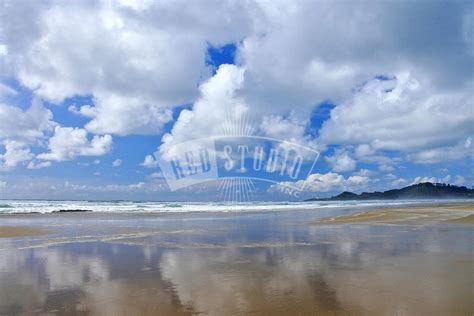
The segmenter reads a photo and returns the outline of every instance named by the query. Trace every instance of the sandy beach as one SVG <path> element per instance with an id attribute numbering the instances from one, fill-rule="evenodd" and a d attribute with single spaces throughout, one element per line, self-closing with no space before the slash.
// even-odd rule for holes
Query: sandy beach
<path id="1" fill-rule="evenodd" d="M 0 226 L 0 238 L 10 238 L 17 237 L 32 236 L 37 235 L 48 234 L 52 232 L 46 230 L 33 227 L 11 226 Z"/>
<path id="2" fill-rule="evenodd" d="M 450 203 L 438 204 L 419 205 L 407 207 L 376 208 L 341 216 L 326 218 L 317 221 L 318 224 L 339 224 L 362 223 L 410 224 L 421 225 L 431 223 L 457 223 L 474 224 L 474 203 L 464 203 L 460 204 Z"/>
<path id="3" fill-rule="evenodd" d="M 232 315 L 236 314 L 277 315 L 472 315 L 474 309 L 472 301 L 473 275 L 473 204 L 451 202 L 389 208 L 343 208 L 288 211 L 164 214 L 116 214 L 94 213 L 2 215 L 0 230 L 0 315 L 60 314 L 65 315 Z"/>

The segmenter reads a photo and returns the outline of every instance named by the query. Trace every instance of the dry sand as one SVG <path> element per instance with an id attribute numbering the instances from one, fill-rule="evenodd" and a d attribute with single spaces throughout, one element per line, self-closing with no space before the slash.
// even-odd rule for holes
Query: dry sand
<path id="1" fill-rule="evenodd" d="M 7 238 L 18 237 L 27 236 L 42 235 L 50 233 L 48 230 L 39 228 L 32 227 L 16 226 L 0 226 L 0 238 Z"/>
<path id="2" fill-rule="evenodd" d="M 474 203 L 454 203 L 450 204 L 436 204 L 394 208 L 379 208 L 356 212 L 352 214 L 326 218 L 316 221 L 317 224 L 356 224 L 363 223 L 372 224 L 376 223 L 395 224 L 411 224 L 448 223 L 455 223 L 470 224 L 474 223 Z"/>

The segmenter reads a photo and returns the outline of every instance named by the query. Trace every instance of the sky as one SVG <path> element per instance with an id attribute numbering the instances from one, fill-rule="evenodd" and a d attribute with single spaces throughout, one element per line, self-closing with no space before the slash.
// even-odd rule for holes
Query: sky
<path id="1" fill-rule="evenodd" d="M 172 190 L 155 154 L 171 151 L 184 142 L 215 137 L 228 127 L 229 120 L 249 123 L 252 136 L 280 141 L 267 146 L 282 148 L 288 143 L 319 152 L 317 156 L 305 156 L 301 175 L 297 178 L 262 175 L 246 168 L 235 169 L 237 175 L 244 170 L 247 177 L 263 179 L 254 181 L 253 199 L 262 200 L 287 200 L 330 196 L 346 190 L 357 192 L 392 189 L 427 181 L 473 186 L 474 90 L 474 5 L 472 1 L 172 1 L 54 1 L 0 0 L 0 198 L 109 200 L 114 199 L 151 200 L 216 200 L 222 192 L 219 181 L 202 183 Z M 297 197 L 279 190 L 282 184 L 303 188 Z"/>

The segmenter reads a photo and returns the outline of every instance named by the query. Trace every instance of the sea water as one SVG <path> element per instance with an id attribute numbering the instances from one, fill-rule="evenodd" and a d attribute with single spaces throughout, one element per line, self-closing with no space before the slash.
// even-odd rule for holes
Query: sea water
<path id="1" fill-rule="evenodd" d="M 441 200 L 437 201 L 429 200 L 384 200 L 362 201 L 321 201 L 299 202 L 251 202 L 241 203 L 219 202 L 188 202 L 170 201 L 166 202 L 148 201 L 88 201 L 44 200 L 0 200 L 0 214 L 39 213 L 50 213 L 57 212 L 61 210 L 88 210 L 94 212 L 105 213 L 161 213 L 202 212 L 221 212 L 272 211 L 324 209 L 346 207 L 384 207 L 440 202 L 453 202 L 453 200 Z M 454 200 L 459 203 L 462 200 Z"/>

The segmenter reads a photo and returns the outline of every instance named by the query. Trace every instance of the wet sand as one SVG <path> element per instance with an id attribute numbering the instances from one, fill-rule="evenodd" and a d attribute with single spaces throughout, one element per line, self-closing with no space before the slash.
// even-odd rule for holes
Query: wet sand
<path id="1" fill-rule="evenodd" d="M 474 214 L 472 214 L 462 217 L 449 220 L 446 222 L 455 223 L 461 223 L 470 224 L 474 224 Z"/>
<path id="2" fill-rule="evenodd" d="M 360 211 L 352 214 L 320 219 L 315 223 L 320 224 L 345 224 L 378 223 L 401 224 L 417 224 L 419 225 L 431 223 L 440 223 L 444 222 L 453 223 L 463 223 L 470 224 L 474 223 L 474 203 L 464 203 L 460 204 L 447 204 L 421 205 L 409 207 L 397 208 L 380 208 Z"/>
<path id="3" fill-rule="evenodd" d="M 0 226 L 0 238 L 8 238 L 26 236 L 40 235 L 44 234 L 48 234 L 49 232 L 48 230 L 32 227 L 10 226 Z"/>
<path id="4" fill-rule="evenodd" d="M 350 208 L 283 212 L 208 214 L 65 214 L 1 216 L 2 225 L 18 232 L 0 239 L 0 315 L 58 314 L 63 315 L 376 315 L 473 315 L 473 301 L 474 231 L 472 203 L 415 206 L 392 209 L 360 209 Z M 36 230 L 49 233 L 26 235 Z"/>

